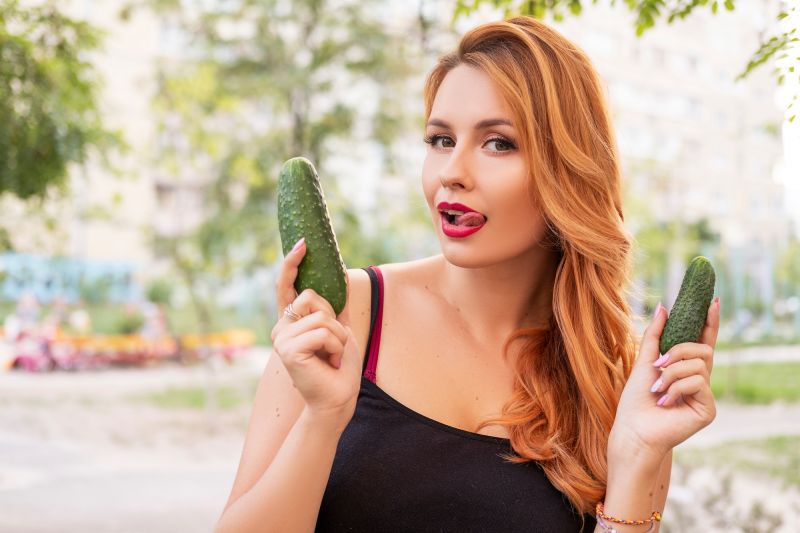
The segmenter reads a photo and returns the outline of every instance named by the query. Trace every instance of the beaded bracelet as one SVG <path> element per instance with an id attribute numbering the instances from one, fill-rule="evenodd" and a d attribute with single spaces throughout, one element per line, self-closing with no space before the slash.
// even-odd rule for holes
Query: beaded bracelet
<path id="1" fill-rule="evenodd" d="M 619 533 L 617 530 L 607 524 L 600 515 L 596 515 L 597 522 L 605 533 Z M 647 533 L 651 531 L 655 525 L 655 521 L 650 523 L 650 527 L 646 530 L 640 533 Z"/>
<path id="2" fill-rule="evenodd" d="M 615 529 L 609 527 L 603 519 L 622 524 L 631 525 L 643 525 L 648 522 L 652 523 L 645 533 L 653 528 L 656 521 L 661 521 L 661 513 L 655 510 L 647 520 L 626 520 L 617 518 L 604 514 L 603 502 L 598 502 L 596 506 L 596 515 L 597 519 L 604 531 L 608 533 L 617 533 Z"/>

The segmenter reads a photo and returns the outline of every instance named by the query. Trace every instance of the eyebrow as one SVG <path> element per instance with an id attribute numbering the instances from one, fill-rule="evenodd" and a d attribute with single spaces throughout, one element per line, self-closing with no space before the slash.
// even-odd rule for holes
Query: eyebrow
<path id="1" fill-rule="evenodd" d="M 474 129 L 479 130 L 499 125 L 505 125 L 513 127 L 512 121 L 501 118 L 491 118 L 482 120 L 476 124 Z M 453 129 L 450 124 L 443 120 L 434 118 L 429 120 L 425 126 L 438 126 L 449 129 Z"/>

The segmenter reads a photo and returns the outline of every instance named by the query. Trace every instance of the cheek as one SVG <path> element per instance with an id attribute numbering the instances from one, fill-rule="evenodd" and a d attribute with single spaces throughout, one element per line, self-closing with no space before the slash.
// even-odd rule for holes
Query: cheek
<path id="1" fill-rule="evenodd" d="M 502 200 L 498 198 L 496 205 L 503 205 L 507 208 L 497 214 L 502 217 L 502 231 L 515 235 L 526 242 L 538 242 L 544 234 L 545 225 L 543 215 L 533 199 L 528 195 L 524 188 L 517 188 L 505 192 Z"/>
<path id="2" fill-rule="evenodd" d="M 435 195 L 439 184 L 436 171 L 430 157 L 426 156 L 425 160 L 423 164 L 421 177 L 424 196 L 429 206 L 433 207 L 433 203 L 435 200 Z"/>

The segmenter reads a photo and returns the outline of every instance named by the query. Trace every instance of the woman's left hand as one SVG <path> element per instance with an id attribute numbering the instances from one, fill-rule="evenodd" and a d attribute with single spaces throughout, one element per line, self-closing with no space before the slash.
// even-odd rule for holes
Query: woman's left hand
<path id="1" fill-rule="evenodd" d="M 713 354 L 719 328 L 720 307 L 718 297 L 710 305 L 705 324 L 698 343 L 687 342 L 678 344 L 668 351 L 668 357 L 659 357 L 659 342 L 667 317 L 667 310 L 659 304 L 659 308 L 644 334 L 637 359 L 622 393 L 608 444 L 609 459 L 629 457 L 632 451 L 639 456 L 644 455 L 657 462 L 674 447 L 711 423 L 716 415 L 715 400 L 710 388 L 710 376 L 713 364 Z"/>

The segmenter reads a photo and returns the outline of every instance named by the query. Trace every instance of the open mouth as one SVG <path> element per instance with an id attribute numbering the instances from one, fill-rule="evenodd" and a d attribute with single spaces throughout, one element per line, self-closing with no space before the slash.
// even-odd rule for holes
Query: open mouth
<path id="1" fill-rule="evenodd" d="M 468 227 L 480 226 L 487 222 L 488 218 L 481 214 L 476 212 L 470 212 L 464 213 L 459 211 L 449 210 L 442 210 L 440 212 L 448 224 L 457 226 Z"/>

